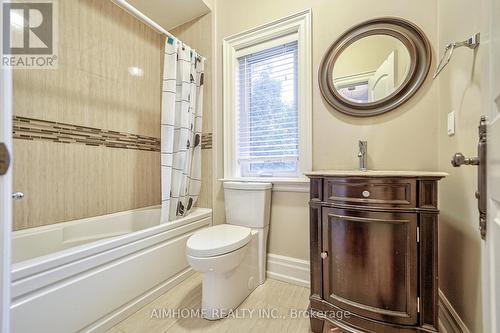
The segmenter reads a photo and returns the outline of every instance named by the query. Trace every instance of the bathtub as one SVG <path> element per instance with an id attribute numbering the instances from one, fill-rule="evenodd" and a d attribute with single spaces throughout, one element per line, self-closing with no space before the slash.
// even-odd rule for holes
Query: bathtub
<path id="1" fill-rule="evenodd" d="M 185 244 L 191 234 L 212 224 L 212 214 L 210 209 L 196 208 L 188 217 L 160 225 L 160 207 L 152 207 L 79 220 L 14 232 L 12 237 L 13 257 L 12 278 L 11 333 L 45 332 L 56 333 L 87 332 L 104 332 L 193 273 L 185 258 Z"/>

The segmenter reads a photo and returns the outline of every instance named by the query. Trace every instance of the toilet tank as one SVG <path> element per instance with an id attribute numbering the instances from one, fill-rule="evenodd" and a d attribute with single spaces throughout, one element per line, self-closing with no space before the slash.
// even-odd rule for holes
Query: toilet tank
<path id="1" fill-rule="evenodd" d="M 229 224 L 243 226 L 251 228 L 264 228 L 269 225 L 272 183 L 266 183 L 232 182 L 224 182 L 226 222 Z"/>

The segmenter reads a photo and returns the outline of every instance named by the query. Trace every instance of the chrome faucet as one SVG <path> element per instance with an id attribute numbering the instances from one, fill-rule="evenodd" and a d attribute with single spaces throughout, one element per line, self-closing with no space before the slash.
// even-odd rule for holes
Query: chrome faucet
<path id="1" fill-rule="evenodd" d="M 359 162 L 359 170 L 362 171 L 366 171 L 367 169 L 367 141 L 361 141 L 360 139 L 359 144 L 359 150 L 358 154 Z"/>

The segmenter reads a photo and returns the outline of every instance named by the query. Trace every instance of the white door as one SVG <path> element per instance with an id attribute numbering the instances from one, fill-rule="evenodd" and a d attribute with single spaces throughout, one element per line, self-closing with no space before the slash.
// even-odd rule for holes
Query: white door
<path id="1" fill-rule="evenodd" d="M 386 59 L 370 78 L 368 83 L 369 93 L 369 101 L 371 102 L 380 100 L 390 95 L 395 89 L 395 52 L 393 51 Z"/>
<path id="2" fill-rule="evenodd" d="M 12 211 L 12 186 L 11 167 L 5 175 L 0 172 L 0 247 L 1 251 L 0 260 L 0 333 L 9 333 L 10 292 L 10 257 L 11 249 L 10 240 Z M 3 142 L 8 151 L 12 151 L 12 112 L 11 108 L 12 94 L 11 74 L 10 70 L 0 69 L 0 146 Z M 0 49 L 2 49 L 3 42 L 2 38 L 4 29 L 0 28 Z M 2 8 L 4 6 L 0 6 L 0 17 L 3 17 Z"/>
<path id="3" fill-rule="evenodd" d="M 489 121 L 487 137 L 488 144 L 487 151 L 487 193 L 488 202 L 486 238 L 483 245 L 482 254 L 483 298 L 483 320 L 484 332 L 500 332 L 500 0 L 487 0 L 486 13 L 490 15 L 489 27 L 485 27 L 486 35 L 481 51 L 485 56 L 485 67 L 483 72 L 485 92 L 484 109 Z"/>

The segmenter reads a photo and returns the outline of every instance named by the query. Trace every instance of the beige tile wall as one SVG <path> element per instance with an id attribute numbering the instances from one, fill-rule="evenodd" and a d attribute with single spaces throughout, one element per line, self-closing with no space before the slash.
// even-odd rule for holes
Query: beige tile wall
<path id="1" fill-rule="evenodd" d="M 160 203 L 160 168 L 159 153 L 124 149 L 118 149 L 72 144 L 66 144 L 36 141 L 14 140 L 14 189 L 26 193 L 23 200 L 14 202 L 14 229 L 22 229 L 115 212 L 148 206 Z"/>
<path id="2" fill-rule="evenodd" d="M 161 99 L 161 82 L 163 37 L 108 0 L 59 0 L 59 68 L 55 70 L 18 70 L 14 72 L 14 115 L 93 127 L 156 137 L 160 136 L 159 126 Z M 159 153 L 58 143 L 14 140 L 14 190 L 25 192 L 25 199 L 14 203 L 14 230 L 21 229 L 152 205 L 160 204 L 160 182 Z M 128 68 L 133 66 L 144 69 L 144 77 L 133 77 L 129 75 Z"/>
<path id="3" fill-rule="evenodd" d="M 161 99 L 161 76 L 163 37 L 147 26 L 108 0 L 59 0 L 59 70 L 20 70 L 14 72 L 14 114 L 21 116 L 50 120 L 158 137 Z M 128 67 L 138 67 L 144 70 L 144 77 L 134 77 L 128 74 Z"/>

